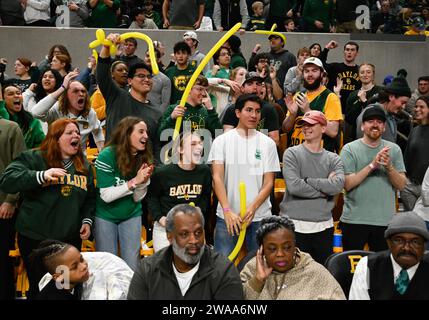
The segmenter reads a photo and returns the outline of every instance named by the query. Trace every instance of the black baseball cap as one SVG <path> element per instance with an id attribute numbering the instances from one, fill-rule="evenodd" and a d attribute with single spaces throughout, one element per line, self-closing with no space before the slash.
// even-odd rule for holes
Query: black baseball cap
<path id="1" fill-rule="evenodd" d="M 263 78 L 256 72 L 254 71 L 250 71 L 252 72 L 247 73 L 245 77 L 245 79 L 242 85 L 243 86 L 245 85 L 243 84 L 250 82 L 254 80 L 256 80 L 262 83 L 263 81 L 264 83 L 264 78 Z"/>
<path id="2" fill-rule="evenodd" d="M 384 122 L 386 122 L 386 114 L 382 106 L 378 104 L 370 104 L 365 110 L 362 117 L 362 122 L 363 122 L 374 119 L 378 119 Z"/>

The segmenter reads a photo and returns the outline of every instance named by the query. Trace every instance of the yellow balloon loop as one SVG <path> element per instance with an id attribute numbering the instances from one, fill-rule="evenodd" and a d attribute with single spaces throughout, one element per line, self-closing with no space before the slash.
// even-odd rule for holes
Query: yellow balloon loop
<path id="1" fill-rule="evenodd" d="M 159 73 L 159 68 L 157 62 L 156 56 L 152 39 L 148 36 L 145 34 L 138 32 L 127 32 L 129 33 L 125 33 L 120 36 L 121 41 L 122 41 L 129 38 L 134 38 L 143 40 L 147 43 L 148 47 L 149 55 L 151 63 L 152 73 L 156 75 L 157 74 Z"/>
<path id="2" fill-rule="evenodd" d="M 226 41 L 236 32 L 240 29 L 242 23 L 237 23 L 234 27 L 229 30 L 210 50 L 205 57 L 198 66 L 194 72 L 187 85 L 180 101 L 180 106 L 185 106 L 185 104 L 191 89 L 193 86 L 197 78 L 207 64 L 212 58 L 213 56 Z M 182 117 L 178 117 L 176 120 L 175 127 L 173 135 L 173 142 L 179 135 L 180 129 L 182 122 Z"/>
<path id="3" fill-rule="evenodd" d="M 152 73 L 156 75 L 159 73 L 159 68 L 156 60 L 156 56 L 154 47 L 153 42 L 151 38 L 145 34 L 138 32 L 128 32 L 120 35 L 120 41 L 124 41 L 126 39 L 130 38 L 134 38 L 143 40 L 147 43 L 148 47 L 149 55 L 151 63 Z M 105 38 L 105 34 L 103 29 L 97 29 L 96 34 L 96 39 L 89 44 L 89 48 L 93 49 L 101 45 L 105 46 L 109 46 L 110 55 L 114 55 L 116 52 L 116 45 L 109 40 Z"/>
<path id="4" fill-rule="evenodd" d="M 98 54 L 96 50 L 94 48 L 92 51 L 92 55 L 94 58 L 96 62 L 97 64 L 98 62 Z"/>
<path id="5" fill-rule="evenodd" d="M 229 260 L 232 261 L 234 260 L 240 251 L 244 242 L 245 236 L 246 235 L 247 223 L 243 223 L 237 242 L 235 247 L 228 257 Z M 243 219 L 246 213 L 246 188 L 245 183 L 241 182 L 240 182 L 239 186 L 240 202 L 240 215 Z"/>
<path id="6" fill-rule="evenodd" d="M 105 39 L 105 34 L 103 29 L 97 29 L 96 32 L 96 40 L 92 41 L 89 45 L 89 48 L 93 49 L 101 45 L 103 45 L 103 43 Z"/>
<path id="7" fill-rule="evenodd" d="M 283 39 L 284 44 L 286 44 L 286 39 L 285 35 L 279 32 L 274 31 L 277 27 L 278 26 L 274 23 L 272 26 L 271 30 L 255 30 L 254 32 L 258 34 L 275 35 Z"/>

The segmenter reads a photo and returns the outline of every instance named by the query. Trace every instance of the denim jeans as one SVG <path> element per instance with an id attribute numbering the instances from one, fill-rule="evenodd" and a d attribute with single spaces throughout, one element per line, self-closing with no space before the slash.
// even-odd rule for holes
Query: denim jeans
<path id="1" fill-rule="evenodd" d="M 120 246 L 121 257 L 134 272 L 137 268 L 140 259 L 141 237 L 141 216 L 137 216 L 121 222 L 117 224 L 95 216 L 95 223 L 94 232 L 96 244 L 96 250 L 99 251 L 112 253 L 118 256 L 118 239 Z"/>
<path id="2" fill-rule="evenodd" d="M 230 236 L 227 231 L 226 222 L 221 218 L 216 216 L 216 225 L 214 239 L 214 249 L 218 252 L 226 257 L 228 257 L 235 247 L 239 236 Z M 257 222 L 253 222 L 247 227 L 245 239 L 246 244 L 247 252 L 250 252 L 259 249 L 256 240 L 256 231 L 260 225 L 260 221 Z"/>

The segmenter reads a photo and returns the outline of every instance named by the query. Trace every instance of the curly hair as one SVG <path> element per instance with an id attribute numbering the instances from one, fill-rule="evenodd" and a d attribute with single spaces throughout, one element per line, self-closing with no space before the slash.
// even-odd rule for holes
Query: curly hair
<path id="1" fill-rule="evenodd" d="M 141 118 L 129 116 L 122 119 L 117 125 L 108 144 L 109 145 L 114 146 L 117 165 L 123 177 L 127 177 L 136 173 L 143 163 L 151 164 L 154 162 L 152 153 L 152 149 L 150 144 L 150 140 L 147 141 L 145 150 L 137 152 L 136 156 L 132 156 L 130 137 L 134 129 L 135 125 L 141 122 L 145 122 Z"/>
<path id="2" fill-rule="evenodd" d="M 51 72 L 52 73 L 54 77 L 56 82 L 54 87 L 53 92 L 55 91 L 61 86 L 63 79 L 60 73 L 56 70 L 50 69 L 50 68 L 46 70 L 40 75 L 40 76 L 37 83 L 35 94 L 35 98 L 36 102 L 38 102 L 44 98 L 45 96 L 46 98 L 47 93 L 43 87 L 42 83 L 43 79 L 43 77 L 47 72 Z"/>
<path id="3" fill-rule="evenodd" d="M 262 219 L 259 227 L 256 232 L 256 239 L 259 247 L 261 246 L 265 237 L 267 234 L 282 228 L 289 230 L 295 236 L 295 227 L 293 221 L 287 216 L 270 216 Z"/>
<path id="4" fill-rule="evenodd" d="M 67 125 L 71 123 L 75 125 L 79 131 L 77 120 L 65 118 L 60 118 L 50 124 L 47 135 L 38 149 L 42 151 L 42 155 L 45 160 L 50 168 L 63 168 L 61 149 L 59 147 L 58 141 L 63 134 Z M 81 147 L 79 147 L 78 151 L 72 158 L 73 163 L 76 171 L 84 174 L 88 174 L 88 170 L 85 165 L 84 157 L 83 152 Z"/>

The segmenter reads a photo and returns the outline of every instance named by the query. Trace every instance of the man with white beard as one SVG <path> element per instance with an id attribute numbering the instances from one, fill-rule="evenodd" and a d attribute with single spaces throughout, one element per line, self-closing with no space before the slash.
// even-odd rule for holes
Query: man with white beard
<path id="1" fill-rule="evenodd" d="M 243 299 L 243 290 L 239 274 L 235 266 L 227 259 L 214 251 L 208 246 L 204 244 L 205 237 L 204 228 L 204 218 L 199 208 L 186 204 L 179 204 L 172 208 L 167 215 L 166 222 L 167 237 L 171 245 L 159 251 L 153 255 L 143 259 L 139 267 L 134 274 L 129 289 L 128 300 L 157 300 L 161 299 L 170 300 L 212 300 L 230 300 Z"/>

